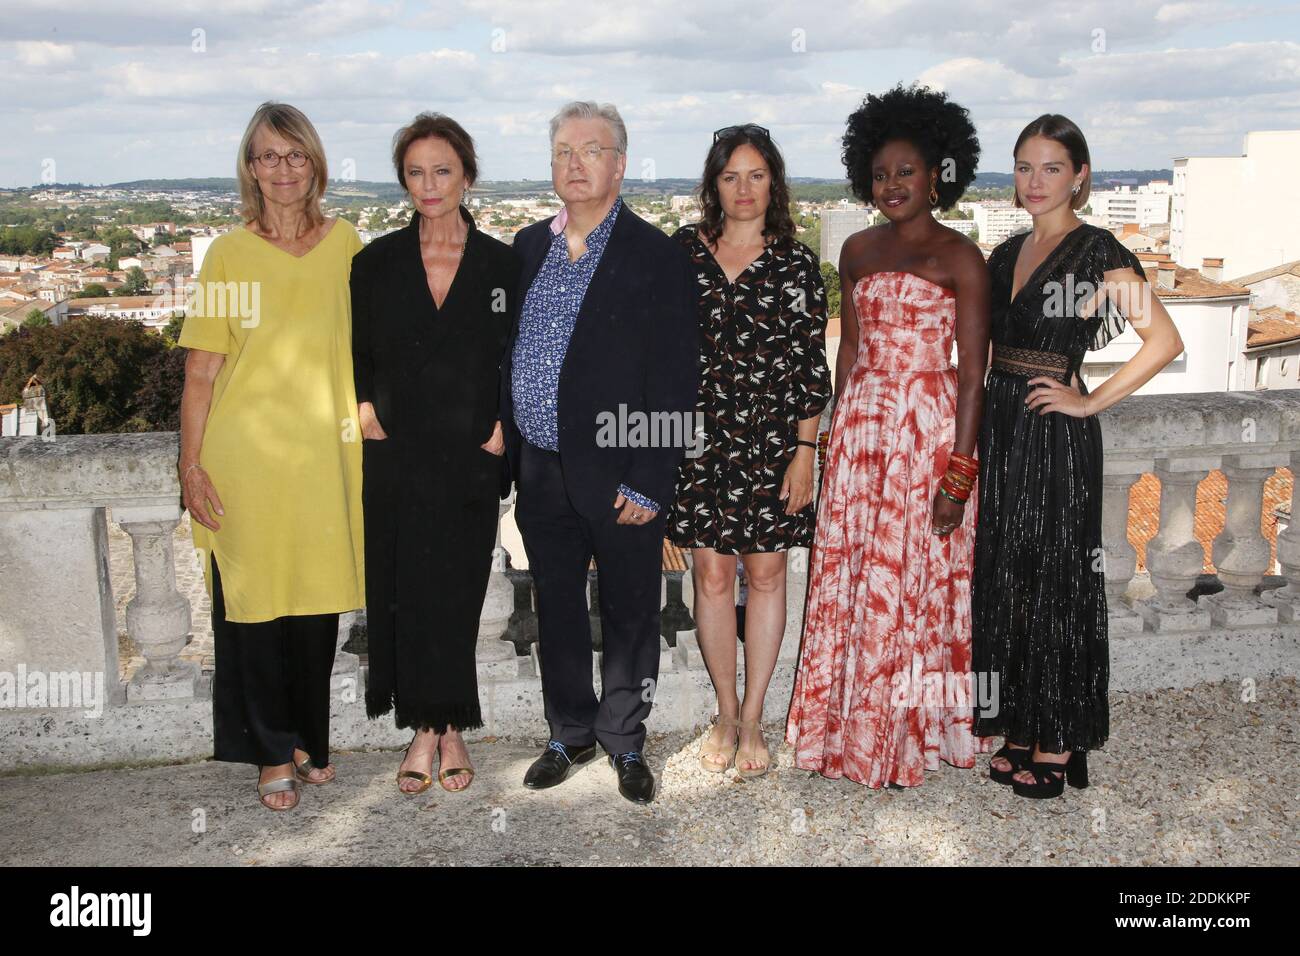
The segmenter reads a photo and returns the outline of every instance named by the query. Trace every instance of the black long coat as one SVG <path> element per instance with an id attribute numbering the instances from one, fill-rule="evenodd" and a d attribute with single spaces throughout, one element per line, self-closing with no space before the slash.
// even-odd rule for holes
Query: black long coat
<path id="1" fill-rule="evenodd" d="M 498 499 L 509 493 L 510 477 L 506 459 L 483 450 L 497 420 L 500 368 L 511 326 L 519 265 L 512 248 L 477 230 L 464 207 L 460 215 L 471 226 L 462 261 L 441 309 L 436 307 L 429 291 L 419 243 L 419 212 L 408 227 L 376 239 L 354 257 L 351 276 L 354 370 L 358 403 L 371 401 L 388 439 L 364 441 L 364 506 L 369 675 L 366 700 L 372 718 L 396 706 L 397 726 L 469 729 L 481 725 L 473 654 L 495 537 Z"/>

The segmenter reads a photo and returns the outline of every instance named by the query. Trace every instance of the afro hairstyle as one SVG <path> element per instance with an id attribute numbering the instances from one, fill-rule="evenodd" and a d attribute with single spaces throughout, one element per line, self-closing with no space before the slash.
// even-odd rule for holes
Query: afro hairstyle
<path id="1" fill-rule="evenodd" d="M 869 205 L 872 201 L 872 161 L 879 149 L 890 141 L 901 140 L 912 143 L 921 153 L 929 168 L 939 168 L 939 175 L 935 187 L 939 198 L 938 207 L 945 210 L 952 208 L 975 178 L 980 151 L 977 135 L 966 109 L 948 99 L 946 93 L 915 84 L 908 86 L 899 85 L 880 95 L 869 94 L 859 108 L 850 115 L 842 142 L 842 157 L 853 194 Z M 945 178 L 947 160 L 952 160 L 953 173 Z"/>

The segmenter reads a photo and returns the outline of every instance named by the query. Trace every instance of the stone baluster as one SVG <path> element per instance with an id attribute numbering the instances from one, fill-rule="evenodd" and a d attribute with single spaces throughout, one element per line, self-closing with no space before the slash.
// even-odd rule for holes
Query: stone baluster
<path id="1" fill-rule="evenodd" d="M 336 652 L 330 680 L 331 690 L 339 693 L 346 703 L 354 703 L 360 695 L 360 658 L 356 653 L 345 651 L 344 647 L 350 639 L 358 617 L 358 610 L 340 613 L 336 641 Z"/>
<path id="2" fill-rule="evenodd" d="M 496 538 L 487 590 L 481 612 L 476 655 L 479 678 L 496 677 L 514 678 L 518 672 L 515 647 L 510 641 L 503 638 L 514 610 L 514 589 L 506 575 L 508 555 L 501 543 L 500 519 L 510 510 L 510 500 L 500 502 Z"/>
<path id="3" fill-rule="evenodd" d="M 516 653 L 528 651 L 530 645 L 536 643 L 538 631 L 537 617 L 534 605 L 534 587 L 531 572 L 525 569 L 507 568 L 505 573 L 514 591 L 514 609 L 505 636 L 516 645 Z"/>
<path id="4" fill-rule="evenodd" d="M 1224 589 L 1222 593 L 1203 597 L 1200 603 L 1209 606 L 1213 623 L 1225 627 L 1275 624 L 1279 618 L 1277 608 L 1260 600 L 1255 591 L 1269 567 L 1271 546 L 1261 531 L 1263 486 L 1275 471 L 1274 467 L 1259 465 L 1245 456 L 1224 456 L 1222 469 L 1228 483 L 1225 528 L 1212 544 L 1213 561 Z"/>
<path id="5" fill-rule="evenodd" d="M 602 632 L 599 605 L 599 593 L 598 572 L 594 569 L 588 571 L 588 596 L 589 618 L 593 650 L 598 653 L 603 650 Z"/>
<path id="6" fill-rule="evenodd" d="M 790 549 L 787 558 L 786 593 L 786 623 L 783 637 L 777 658 L 782 661 L 796 661 L 799 654 L 809 577 L 809 559 L 810 553 L 808 548 L 799 547 Z"/>
<path id="7" fill-rule="evenodd" d="M 676 648 L 677 632 L 694 629 L 695 624 L 683 599 L 683 580 L 686 572 L 678 571 L 664 571 L 664 598 L 661 611 L 661 634 L 669 646 Z"/>
<path id="8" fill-rule="evenodd" d="M 1204 550 L 1193 534 L 1197 485 L 1219 464 L 1217 460 L 1199 458 L 1195 459 L 1156 459 L 1155 472 L 1161 483 L 1159 532 L 1147 545 L 1147 563 L 1156 595 L 1139 603 L 1137 609 L 1151 630 L 1170 632 L 1207 629 L 1210 624 L 1209 611 L 1200 607 L 1186 595 L 1195 584 L 1204 564 Z"/>
<path id="9" fill-rule="evenodd" d="M 1284 587 L 1267 592 L 1264 596 L 1265 602 L 1278 608 L 1280 620 L 1286 623 L 1300 622 L 1300 525 L 1296 524 L 1300 511 L 1300 481 L 1295 480 L 1300 474 L 1300 450 L 1290 452 L 1290 469 L 1292 473 L 1292 493 L 1290 507 L 1290 516 L 1286 528 L 1277 535 L 1277 555 L 1281 572 L 1288 582 Z"/>
<path id="10" fill-rule="evenodd" d="M 1108 608 L 1108 631 L 1114 635 L 1140 632 L 1143 628 L 1143 621 L 1124 598 L 1136 570 L 1137 554 L 1127 537 L 1131 488 L 1141 476 L 1137 472 L 1103 474 L 1102 538 L 1104 553 L 1105 588 Z"/>
<path id="11" fill-rule="evenodd" d="M 133 676 L 127 687 L 127 702 L 193 697 L 199 673 L 194 663 L 180 660 L 179 655 L 188 642 L 191 624 L 191 610 L 188 600 L 177 591 L 172 536 L 182 514 L 177 505 L 114 508 L 113 518 L 132 540 L 136 591 L 126 609 L 126 623 L 128 632 L 147 660 L 147 665 Z"/>

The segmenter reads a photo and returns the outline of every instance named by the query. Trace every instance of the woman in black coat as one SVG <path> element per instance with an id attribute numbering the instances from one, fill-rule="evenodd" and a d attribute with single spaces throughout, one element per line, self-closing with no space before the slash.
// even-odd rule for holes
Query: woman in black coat
<path id="1" fill-rule="evenodd" d="M 403 793 L 419 793 L 431 786 L 434 754 L 440 755 L 439 781 L 446 790 L 464 790 L 473 776 L 460 731 L 482 727 L 474 652 L 496 534 L 499 499 L 509 492 L 509 477 L 498 415 L 499 368 L 508 336 L 519 267 L 512 248 L 479 231 L 461 201 L 478 174 L 472 139 L 453 119 L 425 112 L 394 136 L 394 166 L 416 209 L 409 226 L 376 239 L 353 259 L 351 278 L 354 365 L 364 453 L 363 493 L 369 665 L 366 706 L 371 719 L 395 709 L 396 725 L 417 731 L 396 776 Z"/>

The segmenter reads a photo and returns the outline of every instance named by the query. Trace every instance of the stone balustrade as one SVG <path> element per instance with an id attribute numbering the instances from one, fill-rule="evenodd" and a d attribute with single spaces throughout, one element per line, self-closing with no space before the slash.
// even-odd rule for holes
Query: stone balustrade
<path id="1" fill-rule="evenodd" d="M 169 433 L 0 439 L 0 770 L 31 765 L 72 765 L 201 757 L 211 752 L 211 708 L 205 675 L 180 655 L 191 635 L 191 608 L 177 588 L 173 535 L 182 515 L 176 471 L 177 435 Z M 1188 686 L 1199 681 L 1300 673 L 1300 529 L 1289 523 L 1276 542 L 1285 585 L 1265 590 L 1271 547 L 1260 531 L 1264 482 L 1280 467 L 1300 467 L 1300 390 L 1132 397 L 1101 415 L 1105 446 L 1102 561 L 1110 615 L 1112 689 Z M 479 632 L 479 672 L 486 733 L 544 735 L 531 583 L 526 572 L 512 569 L 499 537 Z M 661 669 L 650 726 L 654 731 L 699 726 L 712 714 L 713 696 L 691 623 L 691 575 L 665 572 Z M 410 735 L 364 717 L 362 661 L 342 648 L 363 618 L 361 611 L 341 618 L 333 716 L 335 747 L 392 746 Z M 126 608 L 126 631 L 148 663 L 122 682 L 108 556 L 108 517 L 131 537 L 136 592 Z M 1211 554 L 1223 590 L 1211 595 L 1189 596 L 1201 575 L 1204 553 L 1193 532 L 1197 484 L 1216 468 L 1227 478 L 1226 521 Z M 764 715 L 779 720 L 786 708 L 798 649 L 808 569 L 808 551 L 797 549 L 789 560 L 787 631 Z M 1147 546 L 1148 581 L 1136 573 L 1136 554 L 1128 539 L 1129 491 L 1145 473 L 1155 473 L 1161 484 L 1159 532 Z M 105 689 L 96 707 L 74 693 L 97 682 Z M 34 675 L 43 675 L 43 696 L 29 692 Z"/>

